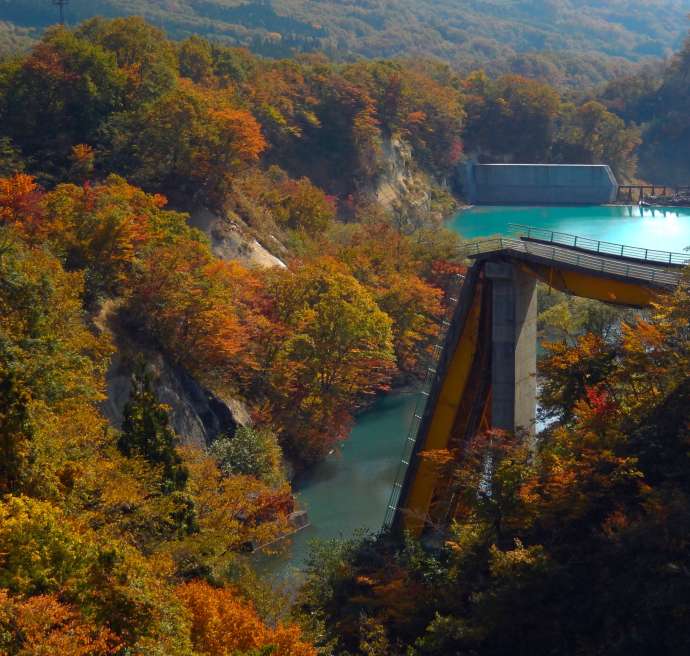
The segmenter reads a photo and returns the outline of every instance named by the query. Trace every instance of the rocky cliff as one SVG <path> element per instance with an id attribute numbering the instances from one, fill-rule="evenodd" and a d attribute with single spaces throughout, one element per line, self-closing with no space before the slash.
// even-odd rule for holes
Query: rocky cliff
<path id="1" fill-rule="evenodd" d="M 111 302 L 105 305 L 95 322 L 97 329 L 111 334 L 116 349 L 106 375 L 107 397 L 102 406 L 103 413 L 116 428 L 122 425 L 124 407 L 129 398 L 131 377 L 138 363 L 143 359 L 153 376 L 155 391 L 160 402 L 169 406 L 171 425 L 184 444 L 205 448 L 221 435 L 233 435 L 237 428 L 251 423 L 249 412 L 242 402 L 236 399 L 222 397 L 205 388 L 180 366 L 171 362 L 151 344 L 146 343 L 131 330 L 121 319 L 117 305 Z"/>
<path id="2" fill-rule="evenodd" d="M 243 403 L 237 399 L 221 397 L 205 388 L 180 366 L 171 362 L 151 344 L 147 344 L 120 320 L 116 303 L 108 303 L 102 310 L 95 322 L 99 330 L 106 330 L 111 333 L 116 349 L 106 376 L 107 384 L 107 398 L 103 404 L 103 412 L 113 425 L 120 428 L 123 417 L 123 410 L 130 393 L 130 379 L 138 361 L 144 359 L 153 374 L 156 393 L 159 401 L 169 406 L 172 427 L 183 443 L 201 447 L 208 446 L 220 435 L 232 436 L 237 428 L 251 423 L 249 412 Z M 209 237 L 214 254 L 225 261 L 236 260 L 250 267 L 286 267 L 284 263 L 272 254 L 253 238 L 247 226 L 237 217 L 222 217 L 203 207 L 190 213 L 190 224 L 203 232 Z"/>
<path id="3" fill-rule="evenodd" d="M 250 267 L 267 268 L 276 266 L 285 268 L 285 264 L 260 244 L 256 239 L 251 236 L 248 228 L 239 217 L 233 216 L 222 217 L 205 208 L 199 208 L 190 213 L 190 225 L 202 231 L 209 237 L 214 254 L 221 259 L 228 261 L 236 260 Z M 276 247 L 280 249 L 280 244 L 276 241 Z"/>
<path id="4" fill-rule="evenodd" d="M 372 195 L 386 209 L 392 211 L 398 215 L 411 213 L 428 219 L 443 220 L 449 211 L 454 208 L 455 203 L 445 181 L 437 181 L 420 167 L 415 160 L 413 151 L 410 145 L 402 139 L 395 137 L 386 140 L 381 144 L 380 163 L 380 173 L 372 190 Z"/>

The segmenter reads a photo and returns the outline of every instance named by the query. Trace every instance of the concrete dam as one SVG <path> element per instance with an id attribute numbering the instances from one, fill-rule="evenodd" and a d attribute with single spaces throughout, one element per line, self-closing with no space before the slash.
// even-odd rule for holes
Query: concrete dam
<path id="1" fill-rule="evenodd" d="M 598 205 L 616 202 L 618 187 L 616 178 L 608 165 L 542 164 L 486 164 L 468 163 L 461 170 L 460 175 L 462 188 L 470 204 L 519 205 Z"/>

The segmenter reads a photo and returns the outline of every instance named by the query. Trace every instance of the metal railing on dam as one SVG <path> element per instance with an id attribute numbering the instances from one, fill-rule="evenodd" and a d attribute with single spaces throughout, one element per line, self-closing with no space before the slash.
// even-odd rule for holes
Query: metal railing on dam
<path id="1" fill-rule="evenodd" d="M 582 270 L 607 276 L 613 276 L 633 281 L 647 282 L 657 286 L 672 288 L 676 287 L 680 279 L 680 273 L 671 271 L 661 266 L 635 264 L 618 260 L 604 255 L 591 255 L 555 245 L 549 245 L 509 238 L 500 237 L 466 244 L 464 254 L 471 258 L 502 251 L 510 255 L 531 259 L 567 265 Z"/>
<path id="2" fill-rule="evenodd" d="M 617 191 L 616 202 L 621 203 L 630 203 L 643 201 L 647 198 L 659 195 L 664 196 L 690 193 L 690 186 L 654 185 L 619 185 Z"/>
<path id="3" fill-rule="evenodd" d="M 594 253 L 621 258 L 638 260 L 656 266 L 685 266 L 690 265 L 690 253 L 678 253 L 625 245 L 611 242 L 597 240 L 586 237 L 518 224 L 509 224 L 509 231 L 519 237 L 581 250 L 585 250 Z"/>

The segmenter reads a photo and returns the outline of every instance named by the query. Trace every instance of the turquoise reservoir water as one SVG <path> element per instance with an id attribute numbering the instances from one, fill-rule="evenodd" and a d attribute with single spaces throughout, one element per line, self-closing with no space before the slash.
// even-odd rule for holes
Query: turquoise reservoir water
<path id="1" fill-rule="evenodd" d="M 283 575 L 302 564 L 308 553 L 310 540 L 349 537 L 358 529 L 376 530 L 380 528 L 416 400 L 414 393 L 385 396 L 359 416 L 355 427 L 340 451 L 312 470 L 309 475 L 297 483 L 298 497 L 302 507 L 308 510 L 312 526 L 294 536 L 286 554 L 268 564 L 267 571 Z M 497 234 L 508 234 L 508 223 L 516 223 L 576 234 L 602 240 L 653 249 L 679 251 L 690 245 L 690 209 L 652 210 L 635 207 L 481 207 L 461 211 L 450 220 L 448 225 L 466 238 L 470 239 Z"/>
<path id="2" fill-rule="evenodd" d="M 504 207 L 493 206 L 473 208 L 459 212 L 449 221 L 448 226 L 466 238 L 471 239 L 497 234 L 508 234 L 510 223 L 532 226 L 612 242 L 658 250 L 681 251 L 690 245 L 690 208 L 671 208 L 663 210 L 626 206 L 558 207 Z"/>
<path id="3" fill-rule="evenodd" d="M 376 531 L 381 527 L 417 396 L 413 391 L 380 397 L 366 412 L 360 414 L 349 438 L 339 450 L 309 472 L 304 478 L 296 481 L 297 497 L 302 508 L 308 511 L 311 525 L 293 537 L 286 553 L 278 557 L 278 562 L 268 564 L 268 571 L 284 575 L 284 568 L 300 567 L 308 554 L 309 544 L 314 538 L 327 539 L 351 536 L 360 529 Z"/>

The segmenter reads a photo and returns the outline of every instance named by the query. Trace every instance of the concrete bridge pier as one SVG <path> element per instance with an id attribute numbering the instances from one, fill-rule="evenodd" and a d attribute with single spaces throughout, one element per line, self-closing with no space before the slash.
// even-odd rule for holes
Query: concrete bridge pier
<path id="1" fill-rule="evenodd" d="M 512 263 L 494 262 L 488 261 L 486 265 L 485 276 L 492 284 L 492 428 L 534 436 L 535 432 L 537 383 L 536 378 L 537 320 L 537 298 L 536 279 Z"/>

